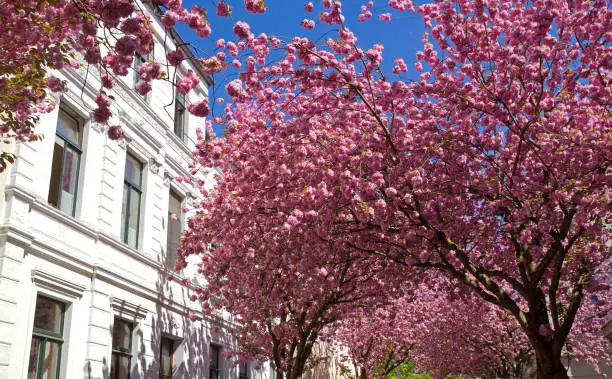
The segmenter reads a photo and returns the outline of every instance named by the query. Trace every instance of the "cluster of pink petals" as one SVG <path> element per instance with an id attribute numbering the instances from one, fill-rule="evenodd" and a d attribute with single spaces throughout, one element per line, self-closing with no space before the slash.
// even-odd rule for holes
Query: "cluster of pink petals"
<path id="1" fill-rule="evenodd" d="M 223 0 L 216 4 L 216 15 L 220 17 L 228 17 L 231 12 L 231 6 L 230 6 Z"/>
<path id="2" fill-rule="evenodd" d="M 267 7 L 264 2 L 263 0 L 244 0 L 244 5 L 246 10 L 252 13 L 264 13 Z"/>
<path id="3" fill-rule="evenodd" d="M 187 107 L 188 111 L 192 114 L 197 117 L 205 117 L 209 115 L 210 114 L 210 110 L 207 99 L 199 102 L 190 104 Z"/>

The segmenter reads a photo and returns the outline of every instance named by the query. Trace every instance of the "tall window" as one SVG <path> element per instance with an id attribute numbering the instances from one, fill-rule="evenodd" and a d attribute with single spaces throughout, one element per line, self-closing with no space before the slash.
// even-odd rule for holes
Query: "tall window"
<path id="1" fill-rule="evenodd" d="M 124 175 L 124 184 L 122 206 L 121 233 L 122 241 L 132 248 L 138 248 L 139 221 L 140 217 L 140 206 L 142 190 L 142 163 L 129 154 L 127 154 Z"/>
<path id="2" fill-rule="evenodd" d="M 58 379 L 59 377 L 62 343 L 63 345 L 63 327 L 65 308 L 65 304 L 39 295 L 36 300 L 36 306 L 34 318 L 33 333 L 31 344 L 28 371 L 28 379 Z"/>
<path id="3" fill-rule="evenodd" d="M 110 374 L 110 379 L 129 379 L 130 375 L 131 361 L 132 356 L 131 352 L 132 348 L 132 342 L 133 324 L 116 317 L 115 317 L 113 326 L 112 343 L 112 356 Z"/>
<path id="4" fill-rule="evenodd" d="M 161 379 L 172 379 L 172 376 L 174 364 L 174 353 L 176 345 L 176 341 L 168 338 L 162 337 L 161 341 L 160 364 L 160 375 Z"/>
<path id="5" fill-rule="evenodd" d="M 138 72 L 138 69 L 145 63 L 146 63 L 149 58 L 148 54 L 143 56 L 137 53 L 135 53 L 134 62 L 134 81 L 133 85 L 134 87 L 140 82 L 141 82 L 140 76 Z M 143 96 L 146 102 L 150 93 L 150 92 Z"/>
<path id="6" fill-rule="evenodd" d="M 219 369 L 220 363 L 219 359 L 220 351 L 220 347 L 216 345 L 211 344 L 209 348 L 209 356 L 210 362 L 209 367 L 209 379 L 219 379 Z"/>
<path id="7" fill-rule="evenodd" d="M 165 263 L 166 267 L 173 270 L 176 259 L 176 253 L 183 224 L 181 216 L 182 214 L 182 198 L 171 189 L 169 196 L 167 231 L 167 246 L 166 261 Z"/>
<path id="8" fill-rule="evenodd" d="M 248 379 L 248 377 L 247 364 L 245 363 L 241 364 L 239 364 L 239 374 L 238 379 Z"/>
<path id="9" fill-rule="evenodd" d="M 174 126 L 174 132 L 179 138 L 184 139 L 184 127 L 186 111 L 185 103 L 185 99 L 183 95 L 176 91 L 175 98 Z"/>
<path id="10" fill-rule="evenodd" d="M 68 214 L 74 216 L 77 196 L 77 187 L 79 171 L 80 159 L 82 151 L 81 143 L 82 139 L 82 122 L 61 109 L 60 109 L 58 117 L 52 163 L 51 177 L 48 198 L 48 202 L 55 207 Z"/>

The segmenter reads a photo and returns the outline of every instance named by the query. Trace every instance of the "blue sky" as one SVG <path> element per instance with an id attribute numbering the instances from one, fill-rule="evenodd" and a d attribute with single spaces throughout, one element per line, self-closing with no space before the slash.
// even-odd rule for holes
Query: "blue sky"
<path id="1" fill-rule="evenodd" d="M 252 14 L 245 11 L 241 0 L 226 0 L 234 6 L 231 18 L 221 18 L 216 16 L 213 2 L 200 0 L 183 0 L 184 6 L 191 7 L 194 3 L 208 9 L 208 18 L 211 23 L 213 32 L 209 38 L 202 40 L 184 25 L 179 25 L 177 29 L 185 40 L 208 54 L 213 55 L 216 49 L 215 42 L 220 37 L 228 41 L 236 39 L 231 30 L 234 21 L 247 21 L 251 26 L 251 31 L 257 35 L 262 32 L 285 40 L 297 35 L 316 40 L 324 36 L 330 29 L 328 25 L 317 22 L 315 30 L 307 30 L 300 26 L 300 22 L 306 17 L 318 21 L 318 15 L 323 9 L 320 0 L 313 0 L 316 9 L 310 14 L 305 12 L 303 8 L 307 1 L 299 0 L 267 0 L 268 10 L 263 14 Z M 403 57 L 409 70 L 403 79 L 412 80 L 417 78 L 414 68 L 414 55 L 423 46 L 421 41 L 425 28 L 420 15 L 415 13 L 391 11 L 386 5 L 387 1 L 379 0 L 374 2 L 373 17 L 362 24 L 357 21 L 361 5 L 365 4 L 366 0 L 346 0 L 342 2 L 347 26 L 358 36 L 360 47 L 366 49 L 379 42 L 385 46 L 382 69 L 385 73 L 390 74 L 396 57 Z M 378 21 L 377 14 L 391 12 L 393 17 L 391 22 Z M 217 90 L 214 96 L 220 96 L 222 91 Z M 218 82 L 224 82 L 223 78 L 214 78 Z M 222 130 L 215 130 L 218 135 Z M 334 38 L 338 35 L 328 34 Z"/>

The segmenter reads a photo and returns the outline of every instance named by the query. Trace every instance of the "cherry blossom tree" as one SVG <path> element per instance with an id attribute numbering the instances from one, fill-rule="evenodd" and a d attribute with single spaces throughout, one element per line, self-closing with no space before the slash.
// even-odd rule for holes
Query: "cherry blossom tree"
<path id="1" fill-rule="evenodd" d="M 412 356 L 419 370 L 431 372 L 437 377 L 444 377 L 449 374 L 461 374 L 486 378 L 508 377 L 517 378 L 529 377 L 535 358 L 526 336 L 522 333 L 518 324 L 508 313 L 485 301 L 471 292 L 466 290 L 460 284 L 449 281 L 445 283 L 446 289 L 421 285 L 420 297 L 408 305 L 418 318 L 413 323 L 410 333 L 415 342 L 412 349 Z M 416 312 L 417 308 L 423 308 L 427 311 Z"/>
<path id="2" fill-rule="evenodd" d="M 93 117 L 96 122 L 107 123 L 111 116 L 112 90 L 116 78 L 127 75 L 132 69 L 135 54 L 146 56 L 153 49 L 152 13 L 158 13 L 164 27 L 169 31 L 178 23 L 183 23 L 195 31 L 198 37 L 205 38 L 211 34 L 210 22 L 206 19 L 206 9 L 196 6 L 186 10 L 178 0 L 156 0 L 152 2 L 143 2 L 136 0 L 113 0 L 97 1 L 79 0 L 61 1 L 39 0 L 1 0 L 0 5 L 0 50 L 2 55 L 0 61 L 0 140 L 5 143 L 15 140 L 26 142 L 39 140 L 35 129 L 40 114 L 50 112 L 55 106 L 55 102 L 48 92 L 63 92 L 65 84 L 53 75 L 53 70 L 74 69 L 83 66 L 94 68 L 100 84 Z M 186 46 L 178 46 L 176 51 L 166 51 L 167 59 L 162 62 L 156 62 L 152 59 L 138 68 L 140 80 L 135 90 L 144 95 L 151 90 L 151 81 L 161 79 L 173 80 L 163 68 L 180 64 L 185 59 L 194 59 L 207 75 L 218 72 L 226 66 L 215 57 L 199 59 L 188 53 Z M 177 84 L 181 93 L 189 92 L 201 79 L 190 73 Z M 204 101 L 190 105 L 188 111 L 203 118 L 209 114 L 208 104 Z M 251 12 L 260 13 L 265 9 L 262 2 L 245 1 L 245 7 Z M 0 155 L 0 170 L 16 158 L 8 153 Z M 108 130 L 109 137 L 115 139 L 121 136 L 121 129 L 113 125 Z"/>
<path id="3" fill-rule="evenodd" d="M 341 320 L 334 334 L 333 339 L 336 349 L 336 354 L 342 358 L 342 363 L 346 370 L 355 372 L 357 378 L 364 379 L 375 377 L 385 377 L 394 372 L 398 366 L 411 361 L 412 348 L 415 342 L 412 338 L 412 331 L 416 316 L 407 305 L 413 304 L 413 299 L 408 300 L 407 297 L 402 297 L 382 306 L 352 315 Z"/>
<path id="4" fill-rule="evenodd" d="M 320 21 L 338 27 L 338 37 L 318 46 L 307 38 L 296 38 L 286 45 L 286 56 L 276 64 L 262 65 L 270 42 L 241 26 L 234 31 L 255 52 L 246 61 L 244 73 L 225 88 L 234 101 L 213 121 L 227 125 L 223 139 L 199 142 L 197 171 L 218 167 L 224 173 L 214 194 L 197 208 L 206 215 L 205 241 L 221 240 L 229 245 L 224 254 L 245 257 L 250 246 L 247 242 L 261 234 L 269 236 L 257 250 L 278 252 L 278 240 L 287 245 L 309 246 L 332 239 L 342 250 L 351 249 L 388 263 L 386 281 L 411 280 L 433 269 L 455 280 L 520 327 L 534 354 L 539 378 L 567 378 L 561 359 L 564 349 L 592 363 L 605 358 L 605 340 L 600 330 L 609 309 L 610 288 L 604 280 L 610 273 L 610 249 L 606 248 L 610 174 L 610 12 L 605 1 L 439 1 L 418 8 L 431 32 L 426 37 L 415 68 L 421 72 L 418 82 L 386 78 L 380 71 L 383 47 L 380 43 L 366 50 L 358 48 L 356 36 L 345 26 L 340 2 L 324 1 Z M 306 257 L 320 262 L 328 251 L 312 249 Z M 398 58 L 394 72 L 401 75 L 408 67 Z M 411 4 L 393 1 L 388 3 L 400 11 Z"/>
<path id="5" fill-rule="evenodd" d="M 404 295 L 375 310 L 344 319 L 333 337 L 346 366 L 356 365 L 359 378 L 385 377 L 403 363 L 415 362 L 417 371 L 426 372 L 441 378 L 450 375 L 464 375 L 487 378 L 506 377 L 520 378 L 529 373 L 534 358 L 527 339 L 511 316 L 475 295 L 453 280 L 435 280 L 437 273 L 431 272 L 427 280 L 404 291 Z"/>
<path id="6" fill-rule="evenodd" d="M 210 225 L 216 222 L 211 216 L 203 212 L 189 220 L 190 227 L 182 242 L 184 255 L 199 256 L 198 270 L 206 280 L 206 286 L 192 299 L 201 301 L 206 312 L 216 311 L 229 313 L 236 321 L 228 330 L 236 339 L 239 348 L 235 353 L 242 359 L 254 359 L 271 361 L 279 378 L 297 379 L 301 376 L 317 342 L 325 341 L 331 333 L 330 329 L 341 319 L 361 308 L 371 308 L 386 299 L 380 295 L 394 292 L 377 275 L 383 271 L 376 260 L 353 251 L 338 249 L 332 239 L 308 244 L 314 231 L 303 231 L 301 240 L 284 241 L 281 235 L 271 232 L 263 233 L 263 228 L 256 220 L 238 217 L 232 221 L 232 235 L 210 235 Z M 211 251 L 202 248 L 210 239 L 219 237 L 220 245 Z M 246 247 L 246 256 L 233 254 L 236 249 Z M 264 215 L 272 211 L 263 205 L 257 208 Z M 246 233 L 244 228 L 255 228 L 262 233 Z M 176 267 L 184 267 L 185 261 L 180 261 Z M 312 251 L 319 251 L 313 257 Z"/>

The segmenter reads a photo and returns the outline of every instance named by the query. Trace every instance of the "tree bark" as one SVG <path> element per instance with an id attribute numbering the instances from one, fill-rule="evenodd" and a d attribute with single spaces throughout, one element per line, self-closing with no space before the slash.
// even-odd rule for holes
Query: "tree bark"
<path id="1" fill-rule="evenodd" d="M 552 343 L 546 343 L 537 345 L 535 351 L 536 349 L 537 379 L 568 379 L 567 370 L 563 364 L 561 358 L 561 349 L 557 349 Z"/>

